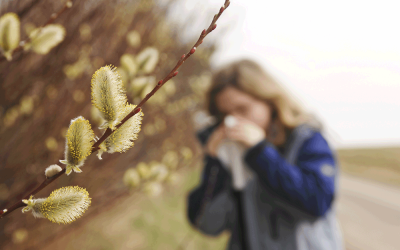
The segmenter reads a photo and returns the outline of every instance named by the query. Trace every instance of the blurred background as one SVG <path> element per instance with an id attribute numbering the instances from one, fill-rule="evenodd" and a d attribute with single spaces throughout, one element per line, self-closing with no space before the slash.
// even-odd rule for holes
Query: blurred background
<path id="1" fill-rule="evenodd" d="M 125 153 L 105 154 L 100 162 L 94 154 L 88 158 L 81 174 L 64 175 L 35 196 L 46 197 L 56 188 L 69 185 L 78 185 L 87 189 L 93 202 L 82 218 L 68 225 L 59 225 L 16 211 L 0 220 L 0 249 L 224 249 L 229 234 L 215 238 L 203 236 L 191 227 L 186 218 L 186 194 L 198 184 L 202 163 L 202 151 L 195 137 L 195 131 L 207 123 L 204 95 L 209 83 L 212 70 L 232 60 L 245 57 L 256 60 L 277 78 L 293 97 L 323 122 L 325 135 L 336 150 L 341 169 L 336 206 L 347 249 L 399 249 L 400 211 L 400 128 L 400 98 L 400 35 L 397 31 L 400 18 L 396 12 L 397 1 L 337 1 L 330 3 L 318 1 L 277 1 L 233 0 L 218 22 L 218 26 L 181 68 L 177 77 L 170 81 L 145 105 L 142 129 L 134 147 Z M 99 116 L 92 107 L 90 97 L 90 81 L 93 74 L 100 67 L 111 64 L 117 66 L 126 87 L 129 102 L 137 104 L 152 87 L 172 69 L 181 55 L 189 50 L 222 4 L 223 0 L 87 0 L 73 2 L 73 6 L 54 21 L 65 28 L 65 39 L 44 55 L 28 51 L 16 53 L 12 61 L 0 60 L 0 209 L 6 208 L 44 180 L 44 168 L 63 159 L 66 132 L 71 119 L 81 115 L 89 120 L 97 136 L 101 136 Z M 31 32 L 42 25 L 65 5 L 66 1 L 34 0 L 0 0 L 0 16 L 9 12 L 17 13 L 21 23 L 21 40 L 26 40 Z"/>

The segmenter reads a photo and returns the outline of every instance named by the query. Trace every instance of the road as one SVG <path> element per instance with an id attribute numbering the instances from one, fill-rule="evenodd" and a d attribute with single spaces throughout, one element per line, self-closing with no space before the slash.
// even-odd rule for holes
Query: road
<path id="1" fill-rule="evenodd" d="M 347 250 L 400 250 L 400 188 L 364 179 L 362 179 L 348 175 L 342 174 L 339 179 L 339 189 L 336 207 L 341 227 L 343 232 L 345 245 Z"/>

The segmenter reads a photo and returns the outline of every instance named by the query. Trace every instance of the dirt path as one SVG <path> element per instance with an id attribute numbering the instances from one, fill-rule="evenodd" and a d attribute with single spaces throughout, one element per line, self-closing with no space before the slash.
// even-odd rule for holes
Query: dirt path
<path id="1" fill-rule="evenodd" d="M 400 249 L 400 188 L 343 174 L 340 179 L 339 184 L 339 192 L 337 206 L 337 210 L 344 236 L 347 250 L 396 250 Z"/>

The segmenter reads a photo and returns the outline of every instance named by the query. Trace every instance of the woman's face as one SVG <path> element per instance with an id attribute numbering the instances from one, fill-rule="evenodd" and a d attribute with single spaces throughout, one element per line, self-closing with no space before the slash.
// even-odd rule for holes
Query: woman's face
<path id="1" fill-rule="evenodd" d="M 231 115 L 243 118 L 251 121 L 256 124 L 260 127 L 266 131 L 270 123 L 272 110 L 270 106 L 265 102 L 258 99 L 236 88 L 232 87 L 225 87 L 216 97 L 216 103 L 219 111 L 225 115 Z"/>

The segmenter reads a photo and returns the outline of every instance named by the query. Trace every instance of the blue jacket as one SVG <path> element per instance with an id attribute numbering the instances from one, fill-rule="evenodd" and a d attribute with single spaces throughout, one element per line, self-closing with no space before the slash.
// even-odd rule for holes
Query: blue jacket
<path id="1" fill-rule="evenodd" d="M 300 148 L 296 165 L 290 164 L 281 156 L 274 146 L 265 141 L 250 149 L 245 159 L 248 164 L 257 174 L 261 182 L 269 187 L 289 202 L 295 205 L 313 215 L 320 216 L 325 214 L 330 207 L 334 198 L 335 188 L 335 172 L 336 164 L 331 150 L 325 140 L 319 132 L 315 132 L 310 138 L 306 140 Z"/>
<path id="2" fill-rule="evenodd" d="M 248 150 L 245 156 L 245 163 L 258 177 L 244 189 L 243 211 L 247 238 L 252 249 L 331 249 L 336 250 L 341 248 L 341 239 L 334 212 L 331 208 L 335 195 L 335 182 L 337 175 L 337 167 L 334 156 L 326 141 L 320 132 L 304 124 L 296 129 L 290 135 L 282 155 L 269 141 L 263 141 Z M 189 195 L 188 206 L 188 216 L 190 221 L 203 232 L 215 235 L 226 229 L 232 231 L 232 237 L 228 249 L 235 249 L 235 232 L 239 231 L 238 215 L 235 200 L 231 186 L 231 176 L 218 159 L 206 155 L 202 183 Z M 211 129 L 204 135 L 200 135 L 200 139 L 204 144 L 212 129 Z M 318 240 L 314 239 L 320 233 L 330 234 Z M 217 219 L 223 224 L 217 226 Z M 268 231 L 267 235 L 259 231 Z M 219 218 L 213 218 L 217 214 Z"/>

